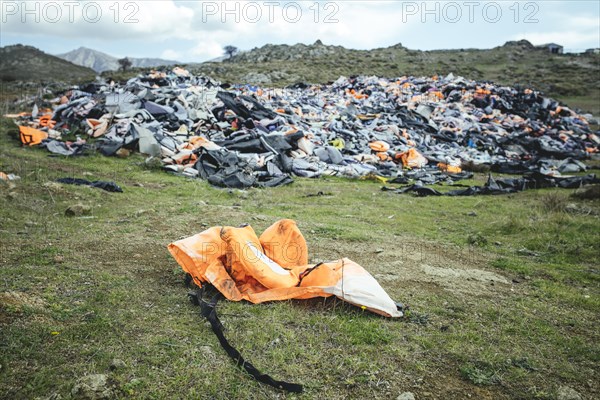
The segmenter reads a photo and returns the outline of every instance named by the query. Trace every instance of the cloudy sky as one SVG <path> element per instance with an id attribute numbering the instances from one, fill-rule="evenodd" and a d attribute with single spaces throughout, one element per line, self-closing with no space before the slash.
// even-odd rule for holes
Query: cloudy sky
<path id="1" fill-rule="evenodd" d="M 62 0 L 54 1 L 14 1 L 0 0 L 1 29 L 0 42 L 2 46 L 19 43 L 32 45 L 52 54 L 62 53 L 83 46 L 102 51 L 120 57 L 159 57 L 187 62 L 199 62 L 222 56 L 222 46 L 232 44 L 245 51 L 269 43 L 279 44 L 312 43 L 319 39 L 325 43 L 359 49 L 385 47 L 400 43 L 409 48 L 425 50 L 453 48 L 489 48 L 501 45 L 510 40 L 526 39 L 535 44 L 553 42 L 562 44 L 567 51 L 579 51 L 600 46 L 600 2 L 596 1 L 387 1 L 171 1 L 109 0 L 83 1 Z"/>

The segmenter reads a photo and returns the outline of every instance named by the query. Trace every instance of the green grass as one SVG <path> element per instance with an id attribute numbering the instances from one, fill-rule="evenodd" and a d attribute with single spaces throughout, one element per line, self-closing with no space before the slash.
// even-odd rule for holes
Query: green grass
<path id="1" fill-rule="evenodd" d="M 597 327 L 600 308 L 598 201 L 570 198 L 571 190 L 530 191 L 507 196 L 452 198 L 439 197 L 419 198 L 382 191 L 380 182 L 334 178 L 298 179 L 288 187 L 241 191 L 212 188 L 206 183 L 144 168 L 141 155 L 122 159 L 94 155 L 76 158 L 52 157 L 43 150 L 21 147 L 7 133 L 15 128 L 3 118 L 0 129 L 0 171 L 22 176 L 11 185 L 0 182 L 0 388 L 4 398 L 25 399 L 59 394 L 66 399 L 78 378 L 86 374 L 107 373 L 119 398 L 279 398 L 281 394 L 250 379 L 233 365 L 208 327 L 187 299 L 181 270 L 165 249 L 167 244 L 215 225 L 238 225 L 247 221 L 259 232 L 280 218 L 294 218 L 308 241 L 311 262 L 348 257 L 368 269 L 393 298 L 412 307 L 408 317 L 400 320 L 386 319 L 333 299 L 254 304 L 222 301 L 218 309 L 229 339 L 253 365 L 277 378 L 305 384 L 305 395 L 284 395 L 288 398 L 395 398 L 406 390 L 421 398 L 554 398 L 559 386 L 570 386 L 587 398 L 596 398 L 600 387 L 594 378 L 600 367 L 600 336 Z M 50 183 L 64 176 L 117 181 L 124 193 Z M 92 207 L 90 216 L 66 217 L 63 211 L 76 202 Z M 125 368 L 109 369 L 114 358 L 125 361 Z M 591 212 L 569 212 L 562 206 L 566 203 Z M 486 177 L 478 174 L 471 183 L 483 183 Z M 12 301 L 8 293 L 20 293 L 19 301 Z M 309 196 L 322 192 L 328 196 Z"/>

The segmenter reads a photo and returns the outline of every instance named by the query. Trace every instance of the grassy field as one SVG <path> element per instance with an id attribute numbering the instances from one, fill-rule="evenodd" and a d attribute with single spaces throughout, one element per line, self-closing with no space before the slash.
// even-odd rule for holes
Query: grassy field
<path id="1" fill-rule="evenodd" d="M 381 183 L 327 178 L 314 180 L 298 179 L 288 187 L 242 191 L 217 189 L 200 180 L 186 179 L 146 168 L 140 155 L 122 159 L 94 155 L 76 158 L 53 157 L 43 150 L 20 147 L 9 135 L 16 130 L 8 120 L 2 120 L 0 132 L 0 170 L 22 177 L 10 184 L 0 181 L 0 397 L 8 399 L 69 398 L 78 379 L 88 374 L 106 374 L 114 398 L 155 399 L 190 398 L 296 398 L 300 399 L 395 398 L 404 391 L 413 392 L 417 399 L 555 399 L 561 387 L 568 386 L 587 399 L 600 398 L 600 356 L 599 201 L 574 199 L 572 190 L 539 190 L 505 196 L 454 198 L 418 198 L 381 191 Z M 303 395 L 287 395 L 257 383 L 236 369 L 187 297 L 182 271 L 166 250 L 167 244 L 215 225 L 237 225 L 248 222 L 259 232 L 280 218 L 294 218 L 308 241 L 311 262 L 348 257 L 368 269 L 394 299 L 411 306 L 407 317 L 396 321 L 382 318 L 335 300 L 290 301 L 257 305 L 224 301 L 218 306 L 229 340 L 257 367 L 279 379 L 305 384 Z M 55 183 L 59 177 L 113 180 L 124 188 L 123 194 Z M 90 208 L 84 216 L 66 216 L 65 209 L 79 203 Z"/>

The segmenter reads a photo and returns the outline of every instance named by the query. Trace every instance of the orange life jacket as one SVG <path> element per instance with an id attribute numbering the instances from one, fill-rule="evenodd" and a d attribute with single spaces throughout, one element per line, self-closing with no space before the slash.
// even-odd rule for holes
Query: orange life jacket
<path id="1" fill-rule="evenodd" d="M 244 358 L 228 341 L 224 334 L 222 325 L 217 315 L 216 306 L 220 296 L 237 301 L 244 299 L 256 303 L 278 300 L 336 296 L 360 307 L 390 317 L 400 317 L 402 313 L 377 282 L 365 269 L 348 259 L 308 266 L 307 243 L 293 220 L 281 220 L 270 227 L 258 238 L 251 226 L 238 227 L 214 227 L 198 234 L 170 244 L 168 248 L 172 255 L 201 289 L 189 294 L 191 301 L 201 306 L 201 313 L 209 322 L 221 345 L 237 365 L 258 381 L 282 390 L 299 393 L 303 391 L 302 385 L 273 379 L 270 375 L 261 372 Z M 219 291 L 209 302 L 204 300 L 205 289 L 212 286 Z"/>
<path id="2" fill-rule="evenodd" d="M 375 141 L 370 143 L 369 142 L 369 146 L 373 151 L 378 152 L 385 152 L 389 150 L 391 146 L 387 143 L 383 141 Z"/>
<path id="3" fill-rule="evenodd" d="M 462 172 L 462 171 L 461 167 L 457 166 L 453 166 L 445 163 L 438 163 L 437 166 L 440 170 L 453 174 L 457 174 Z"/>
<path id="4" fill-rule="evenodd" d="M 48 134 L 46 132 L 33 128 L 25 126 L 19 126 L 20 135 L 20 139 L 23 144 L 31 146 L 39 144 L 45 139 L 48 138 Z"/>
<path id="5" fill-rule="evenodd" d="M 56 121 L 52 120 L 52 114 L 45 114 L 47 115 L 42 115 L 39 119 L 39 126 L 44 127 L 54 128 Z"/>
<path id="6" fill-rule="evenodd" d="M 403 153 L 396 154 L 396 158 L 399 158 L 402 162 L 404 167 L 415 168 L 421 168 L 425 166 L 428 162 L 426 158 L 414 148 L 410 148 L 409 150 Z"/>
<path id="7" fill-rule="evenodd" d="M 393 317 L 402 316 L 395 303 L 373 277 L 361 266 L 346 258 L 331 262 L 308 266 L 308 251 L 305 239 L 293 220 L 281 220 L 270 227 L 258 238 L 250 226 L 238 228 L 228 227 L 214 227 L 198 234 L 170 244 L 168 249 L 184 271 L 188 273 L 199 287 L 209 282 L 227 298 L 234 301 L 246 300 L 255 303 L 268 301 L 336 296 L 341 299 L 384 316 Z"/>

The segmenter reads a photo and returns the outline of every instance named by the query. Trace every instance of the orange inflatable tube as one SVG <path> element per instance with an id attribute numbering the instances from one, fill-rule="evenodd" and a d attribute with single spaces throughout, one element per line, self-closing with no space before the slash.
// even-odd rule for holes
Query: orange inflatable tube
<path id="1" fill-rule="evenodd" d="M 171 243 L 167 248 L 185 272 L 191 275 L 195 283 L 200 286 L 206 283 L 211 284 L 230 300 L 236 301 L 245 300 L 255 303 L 268 301 L 336 296 L 350 303 L 388 317 L 397 317 L 402 316 L 395 303 L 373 277 L 361 266 L 346 258 L 332 262 L 309 265 L 306 241 L 293 220 L 280 220 L 270 227 L 258 238 L 251 226 L 235 227 L 214 227 L 196 235 Z"/>

